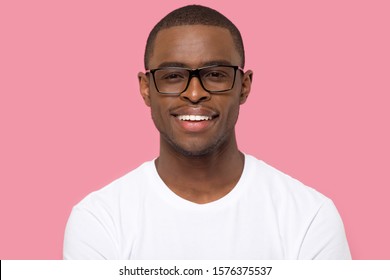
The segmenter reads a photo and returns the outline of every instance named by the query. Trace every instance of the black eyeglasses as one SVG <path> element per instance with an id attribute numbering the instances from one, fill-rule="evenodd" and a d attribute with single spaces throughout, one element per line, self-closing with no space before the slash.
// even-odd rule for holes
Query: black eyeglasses
<path id="1" fill-rule="evenodd" d="M 159 93 L 164 94 L 179 95 L 185 91 L 186 91 L 192 78 L 197 76 L 203 89 L 210 93 L 216 93 L 225 92 L 231 90 L 234 86 L 237 70 L 244 71 L 239 66 L 223 65 L 214 65 L 196 69 L 192 69 L 179 67 L 165 67 L 148 70 L 153 76 L 154 83 L 156 88 Z"/>

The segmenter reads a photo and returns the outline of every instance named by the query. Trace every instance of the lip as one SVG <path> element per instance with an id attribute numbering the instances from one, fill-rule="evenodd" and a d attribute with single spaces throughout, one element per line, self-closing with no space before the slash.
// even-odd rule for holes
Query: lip
<path id="1" fill-rule="evenodd" d="M 174 109 L 170 111 L 171 116 L 174 117 L 175 123 L 182 129 L 187 132 L 200 132 L 210 127 L 215 121 L 215 119 L 220 115 L 216 111 L 206 107 L 192 107 L 184 106 L 186 107 L 181 107 Z M 192 120 L 182 120 L 184 119 L 188 119 L 190 115 Z M 180 115 L 181 119 L 178 119 Z"/>
<path id="2" fill-rule="evenodd" d="M 201 116 L 206 116 L 212 119 L 216 118 L 219 114 L 216 111 L 206 107 L 194 107 L 184 106 L 186 107 L 182 107 L 176 108 L 170 111 L 170 114 L 175 117 L 180 116 L 188 115 Z"/>

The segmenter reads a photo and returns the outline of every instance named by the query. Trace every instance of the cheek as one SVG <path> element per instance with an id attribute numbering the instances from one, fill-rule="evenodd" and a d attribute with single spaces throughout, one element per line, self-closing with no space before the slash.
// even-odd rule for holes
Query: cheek
<path id="1" fill-rule="evenodd" d="M 151 106 L 151 116 L 153 121 L 157 128 L 161 127 L 161 126 L 163 122 L 163 117 L 161 111 L 161 109 L 157 106 Z"/>
<path id="2" fill-rule="evenodd" d="M 235 102 L 228 107 L 226 111 L 227 113 L 227 118 L 228 126 L 233 126 L 236 124 L 239 114 L 240 107 L 239 100 L 236 101 L 238 102 Z"/>
<path id="3" fill-rule="evenodd" d="M 170 116 L 168 111 L 166 108 L 169 107 L 159 100 L 153 99 L 152 99 L 151 102 L 151 116 L 154 123 L 156 127 L 159 131 L 166 130 L 167 128 L 167 123 L 169 122 L 169 118 Z"/>

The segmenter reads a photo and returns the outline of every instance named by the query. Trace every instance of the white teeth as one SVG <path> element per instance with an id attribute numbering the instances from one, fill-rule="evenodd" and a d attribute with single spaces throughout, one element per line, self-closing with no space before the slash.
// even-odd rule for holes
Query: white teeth
<path id="1" fill-rule="evenodd" d="M 194 115 L 180 115 L 176 117 L 178 118 L 178 119 L 182 121 L 201 121 L 210 120 L 213 118 L 208 116 Z"/>

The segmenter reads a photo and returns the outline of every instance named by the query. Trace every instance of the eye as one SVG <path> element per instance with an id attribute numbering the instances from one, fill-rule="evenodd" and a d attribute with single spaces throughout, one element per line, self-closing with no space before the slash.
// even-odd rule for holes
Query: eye
<path id="1" fill-rule="evenodd" d="M 202 78 L 211 82 L 220 82 L 229 79 L 229 75 L 225 71 L 217 69 L 211 69 L 204 73 Z"/>
<path id="2" fill-rule="evenodd" d="M 159 76 L 159 79 L 164 81 L 165 82 L 178 82 L 183 80 L 187 78 L 186 77 L 185 74 L 179 71 L 162 71 Z"/>
<path id="3" fill-rule="evenodd" d="M 206 72 L 206 77 L 213 78 L 222 78 L 226 77 L 226 74 L 220 71 L 211 71 L 207 73 Z"/>

